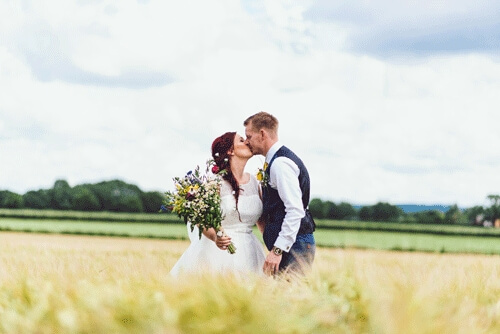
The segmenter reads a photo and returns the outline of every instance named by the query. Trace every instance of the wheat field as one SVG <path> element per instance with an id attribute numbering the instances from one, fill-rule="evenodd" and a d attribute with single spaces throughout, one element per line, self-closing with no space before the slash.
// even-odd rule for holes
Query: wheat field
<path id="1" fill-rule="evenodd" d="M 189 242 L 143 239 L 12 233 L 3 231 L 0 235 L 0 333 L 490 333 L 500 333 L 500 256 L 433 254 L 319 248 L 312 273 L 304 279 L 289 278 L 193 276 L 175 280 L 167 274 Z"/>

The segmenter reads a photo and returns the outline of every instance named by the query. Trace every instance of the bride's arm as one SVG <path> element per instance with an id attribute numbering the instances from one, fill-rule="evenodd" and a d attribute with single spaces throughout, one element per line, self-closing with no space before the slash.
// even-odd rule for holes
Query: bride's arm
<path id="1" fill-rule="evenodd" d="M 212 228 L 208 228 L 210 229 L 203 229 L 202 233 L 203 233 L 204 236 L 213 241 L 216 242 L 216 233 L 214 229 Z"/>
<path id="2" fill-rule="evenodd" d="M 222 250 L 227 250 L 227 248 L 231 243 L 231 238 L 226 236 L 227 237 L 217 237 L 215 230 L 212 228 L 208 228 L 210 229 L 203 229 L 202 233 L 209 239 L 213 241 L 216 245 L 216 246 Z"/>

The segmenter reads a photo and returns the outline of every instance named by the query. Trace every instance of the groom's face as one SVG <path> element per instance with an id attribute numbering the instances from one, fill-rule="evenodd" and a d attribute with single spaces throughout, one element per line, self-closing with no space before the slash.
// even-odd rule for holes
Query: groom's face
<path id="1" fill-rule="evenodd" d="M 250 149 L 254 155 L 258 154 L 262 154 L 262 143 L 261 139 L 260 132 L 255 131 L 252 126 L 252 124 L 248 124 L 245 128 L 246 141 L 245 142 L 246 144 Z"/>

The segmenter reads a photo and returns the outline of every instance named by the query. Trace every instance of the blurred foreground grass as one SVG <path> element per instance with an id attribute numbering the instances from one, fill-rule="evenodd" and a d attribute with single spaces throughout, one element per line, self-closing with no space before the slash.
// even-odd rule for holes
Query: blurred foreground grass
<path id="1" fill-rule="evenodd" d="M 186 241 L 29 234 L 0 232 L 0 333 L 288 333 L 500 333 L 500 263 L 498 256 L 450 255 L 334 249 L 319 249 L 313 270 L 306 280 L 286 281 L 260 277 L 245 278 L 196 276 L 173 279 L 167 273 L 188 245 Z"/>

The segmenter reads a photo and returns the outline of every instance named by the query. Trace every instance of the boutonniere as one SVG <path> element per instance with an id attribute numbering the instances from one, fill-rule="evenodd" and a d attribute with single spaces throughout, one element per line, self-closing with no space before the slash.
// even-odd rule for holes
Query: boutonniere
<path id="1" fill-rule="evenodd" d="M 266 187 L 268 185 L 269 179 L 269 175 L 266 171 L 269 163 L 265 162 L 263 168 L 258 168 L 258 171 L 256 177 L 257 179 L 260 183 L 262 187 Z"/>

